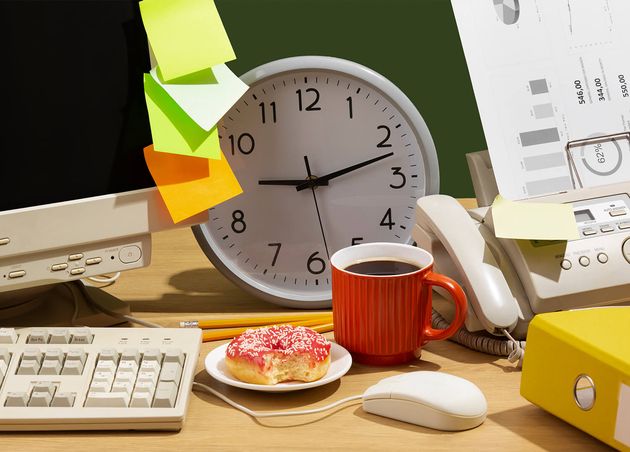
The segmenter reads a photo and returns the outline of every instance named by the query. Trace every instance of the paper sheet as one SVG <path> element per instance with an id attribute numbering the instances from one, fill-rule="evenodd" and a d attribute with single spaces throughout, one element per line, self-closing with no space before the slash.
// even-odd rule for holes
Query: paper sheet
<path id="1" fill-rule="evenodd" d="M 199 84 L 162 84 L 159 79 L 157 69 L 152 69 L 151 74 L 154 80 L 179 106 L 183 111 L 203 129 L 209 132 L 223 116 L 240 98 L 248 90 L 248 86 L 235 75 L 230 70 L 224 63 L 211 68 L 217 83 Z"/>
<path id="2" fill-rule="evenodd" d="M 219 64 L 235 59 L 235 55 L 213 0 L 142 0 L 140 4 L 140 10 L 147 35 L 165 82 L 170 82 L 180 77 L 195 73 Z"/>
<path id="3" fill-rule="evenodd" d="M 627 48 L 630 37 L 630 0 L 451 0 L 470 74 L 499 190 L 508 199 L 523 199 L 575 189 L 568 164 L 565 146 L 567 142 L 630 130 L 630 61 Z M 630 180 L 630 144 L 626 141 L 581 146 L 574 161 L 584 187 L 588 187 Z"/>
<path id="4" fill-rule="evenodd" d="M 496 237 L 515 239 L 546 240 L 577 240 L 579 236 L 576 220 L 573 209 L 571 204 L 540 203 L 528 202 L 516 202 L 505 199 L 499 195 L 492 204 L 491 211 Z"/>
<path id="5" fill-rule="evenodd" d="M 194 121 L 184 111 L 155 80 L 151 74 L 144 74 L 144 80 L 145 96 L 155 151 L 196 157 L 216 159 L 220 158 L 221 153 L 217 128 L 214 127 L 208 131 L 204 130 Z"/>
<path id="6" fill-rule="evenodd" d="M 152 145 L 144 148 L 145 161 L 172 218 L 175 223 L 179 222 L 210 208 L 242 193 L 242 189 L 224 156 L 217 160 L 193 158 L 185 156 L 155 152 Z"/>

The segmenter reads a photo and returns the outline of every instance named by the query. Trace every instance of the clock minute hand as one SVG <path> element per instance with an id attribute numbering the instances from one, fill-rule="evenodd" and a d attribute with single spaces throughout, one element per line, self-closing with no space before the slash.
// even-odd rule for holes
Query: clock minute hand
<path id="1" fill-rule="evenodd" d="M 312 183 L 318 180 L 316 178 L 310 181 L 303 179 L 298 179 L 276 180 L 271 179 L 269 180 L 259 180 L 258 183 L 260 185 L 272 185 L 293 186 L 297 186 L 304 183 Z M 328 181 L 321 183 L 315 183 L 315 185 L 328 185 Z"/>
<path id="2" fill-rule="evenodd" d="M 330 180 L 335 178 L 346 174 L 356 170 L 394 155 L 391 151 L 390 153 L 379 156 L 350 166 L 333 172 L 323 176 L 319 177 L 313 181 L 306 181 L 296 186 L 296 190 L 299 191 L 310 188 L 313 186 L 326 185 Z"/>

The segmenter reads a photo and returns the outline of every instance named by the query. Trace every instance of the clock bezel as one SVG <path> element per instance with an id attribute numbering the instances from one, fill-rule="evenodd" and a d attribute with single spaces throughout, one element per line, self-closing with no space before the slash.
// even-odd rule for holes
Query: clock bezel
<path id="1" fill-rule="evenodd" d="M 378 90 L 391 101 L 405 118 L 413 130 L 421 150 L 421 158 L 424 163 L 426 195 L 439 193 L 439 171 L 437 155 L 434 143 L 426 124 L 416 107 L 399 88 L 383 76 L 372 70 L 357 63 L 335 57 L 321 56 L 298 56 L 273 61 L 262 65 L 249 71 L 240 78 L 250 86 L 282 73 L 295 71 L 322 70 L 337 72 L 357 78 Z M 238 269 L 229 267 L 221 256 L 225 256 L 219 245 L 217 251 L 210 243 L 214 243 L 208 228 L 209 221 L 192 227 L 193 233 L 201 248 L 210 261 L 222 274 L 239 287 L 258 298 L 271 303 L 291 308 L 310 309 L 331 308 L 331 293 L 324 299 L 314 296 L 295 294 L 293 298 L 282 296 L 273 288 L 266 286 Z M 412 243 L 411 231 L 406 243 Z"/>

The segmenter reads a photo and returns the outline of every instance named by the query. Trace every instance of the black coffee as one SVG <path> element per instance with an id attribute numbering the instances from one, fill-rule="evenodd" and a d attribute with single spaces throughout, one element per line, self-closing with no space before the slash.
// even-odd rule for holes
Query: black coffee
<path id="1" fill-rule="evenodd" d="M 361 262 L 353 264 L 345 268 L 346 271 L 358 274 L 367 275 L 383 276 L 400 275 L 414 272 L 420 270 L 421 267 L 408 262 L 388 259 L 390 260 L 381 259 Z"/>

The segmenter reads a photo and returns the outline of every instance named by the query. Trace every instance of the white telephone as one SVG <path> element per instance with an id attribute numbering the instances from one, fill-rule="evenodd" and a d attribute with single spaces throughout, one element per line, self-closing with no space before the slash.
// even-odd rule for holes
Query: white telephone
<path id="1" fill-rule="evenodd" d="M 467 154 L 478 202 L 483 207 L 467 211 L 453 198 L 443 195 L 433 195 L 418 199 L 413 236 L 418 245 L 434 254 L 436 270 L 457 280 L 467 293 L 470 307 L 465 329 L 471 332 L 485 331 L 498 336 L 507 333 L 517 339 L 524 339 L 529 321 L 537 313 L 611 304 L 624 304 L 630 300 L 630 182 L 583 189 L 537 198 L 535 202 L 572 203 L 581 238 L 571 241 L 541 241 L 498 239 L 494 236 L 490 204 L 497 192 L 487 153 Z M 435 308 L 447 319 L 450 314 L 438 303 Z"/>

